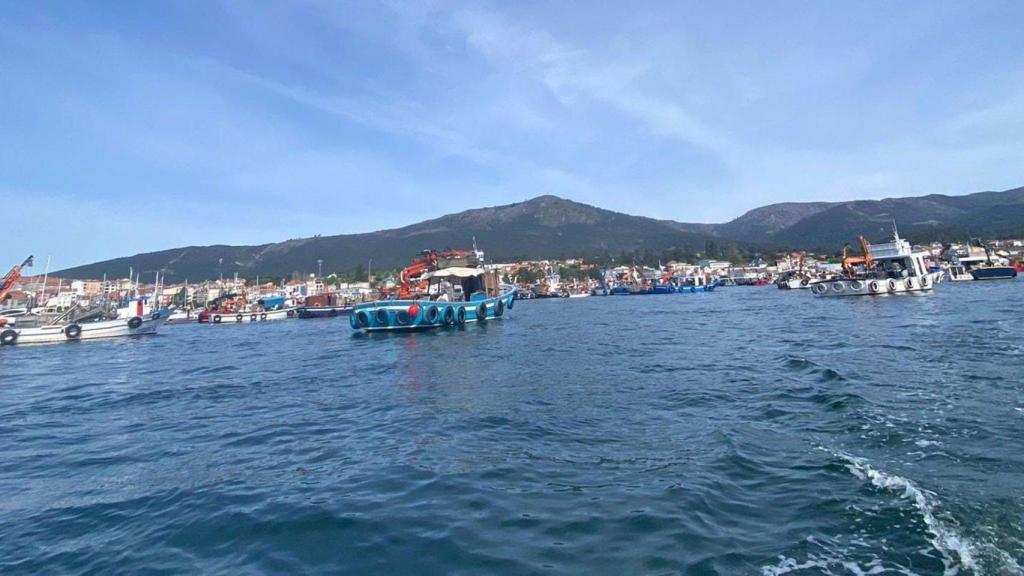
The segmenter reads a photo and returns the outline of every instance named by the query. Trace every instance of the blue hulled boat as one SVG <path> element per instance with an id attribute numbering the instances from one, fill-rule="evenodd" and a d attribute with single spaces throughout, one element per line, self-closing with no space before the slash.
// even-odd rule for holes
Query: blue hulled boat
<path id="1" fill-rule="evenodd" d="M 633 286 L 629 286 L 621 284 L 611 287 L 611 289 L 608 293 L 614 296 L 631 295 L 640 294 L 644 293 L 640 289 Z"/>
<path id="2" fill-rule="evenodd" d="M 973 268 L 969 271 L 974 280 L 1007 280 L 1015 278 L 1018 274 L 1017 269 L 1013 266 L 989 265 L 991 266 L 985 266 Z"/>
<path id="3" fill-rule="evenodd" d="M 500 318 L 515 306 L 516 290 L 514 286 L 497 284 L 496 275 L 492 276 L 494 288 L 488 289 L 485 270 L 477 268 L 447 268 L 424 274 L 419 280 L 426 283 L 423 297 L 408 299 L 390 299 L 360 304 L 353 308 L 350 318 L 352 329 L 370 331 L 407 331 L 462 326 L 467 323 L 482 322 Z"/>
<path id="4" fill-rule="evenodd" d="M 690 294 L 712 292 L 718 285 L 719 282 L 715 281 L 709 284 L 681 284 L 677 286 L 676 292 L 684 294 Z"/>

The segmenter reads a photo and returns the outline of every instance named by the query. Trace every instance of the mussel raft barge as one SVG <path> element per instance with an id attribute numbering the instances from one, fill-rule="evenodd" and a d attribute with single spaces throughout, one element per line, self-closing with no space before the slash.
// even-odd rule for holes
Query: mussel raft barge
<path id="1" fill-rule="evenodd" d="M 506 311 L 514 307 L 516 291 L 515 286 L 499 285 L 488 291 L 483 282 L 484 270 L 468 268 L 448 268 L 429 273 L 429 278 L 452 282 L 464 288 L 460 293 L 470 295 L 463 302 L 458 296 L 452 297 L 456 292 L 449 290 L 448 295 L 442 292 L 435 300 L 428 297 L 415 299 L 383 300 L 355 305 L 349 321 L 353 329 L 370 332 L 381 331 L 407 331 L 460 326 L 474 322 L 484 322 L 502 317 Z"/>

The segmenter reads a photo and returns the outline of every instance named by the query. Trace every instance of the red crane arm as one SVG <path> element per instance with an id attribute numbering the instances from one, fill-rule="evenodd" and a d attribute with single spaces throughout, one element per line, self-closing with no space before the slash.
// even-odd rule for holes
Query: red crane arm
<path id="1" fill-rule="evenodd" d="M 23 263 L 14 267 L 4 276 L 2 281 L 0 281 L 0 302 L 2 302 L 13 288 L 14 284 L 22 277 L 21 272 L 22 268 L 27 267 L 31 267 L 33 263 L 33 257 L 29 256 Z"/>

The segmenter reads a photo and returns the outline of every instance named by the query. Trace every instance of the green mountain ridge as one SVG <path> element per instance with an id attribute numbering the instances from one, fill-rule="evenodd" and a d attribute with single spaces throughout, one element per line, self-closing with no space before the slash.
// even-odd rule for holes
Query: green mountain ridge
<path id="1" fill-rule="evenodd" d="M 969 234 L 990 237 L 1024 236 L 1024 187 L 1002 192 L 984 192 L 962 196 L 929 196 L 841 202 L 782 203 L 756 208 L 725 224 L 684 223 L 619 213 L 548 195 L 509 205 L 472 209 L 399 228 L 369 233 L 302 238 L 255 246 L 190 246 L 118 258 L 62 270 L 54 274 L 67 278 L 120 277 L 131 267 L 146 277 L 163 270 L 168 281 L 212 279 L 222 275 L 282 277 L 316 270 L 316 259 L 322 259 L 324 271 L 349 271 L 372 260 L 374 269 L 389 269 L 403 266 L 422 249 L 469 248 L 474 237 L 491 261 L 525 258 L 591 257 L 629 252 L 659 251 L 684 247 L 692 251 L 703 250 L 707 242 L 732 243 L 755 249 L 792 248 L 835 250 L 862 234 L 875 241 L 889 237 L 894 218 L 902 234 L 913 239 L 965 239 Z"/>

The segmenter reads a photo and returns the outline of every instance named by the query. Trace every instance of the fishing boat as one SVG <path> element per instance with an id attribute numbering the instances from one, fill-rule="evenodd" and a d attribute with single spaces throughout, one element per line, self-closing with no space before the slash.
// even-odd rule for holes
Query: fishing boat
<path id="1" fill-rule="evenodd" d="M 995 264 L 977 267 L 970 270 L 970 274 L 973 280 L 1008 280 L 1016 278 L 1018 274 L 1017 267 L 1008 265 L 996 265 Z"/>
<path id="2" fill-rule="evenodd" d="M 69 321 L 70 311 L 66 316 L 49 320 L 33 318 L 27 315 L 18 318 L 12 322 L 6 319 L 0 322 L 0 346 L 8 346 L 18 344 L 37 344 L 67 342 L 96 339 L 154 334 L 167 319 L 167 311 L 155 311 L 143 316 L 133 316 L 126 319 L 120 318 L 109 320 L 81 321 Z"/>
<path id="3" fill-rule="evenodd" d="M 1015 278 L 1019 271 L 1005 256 L 998 253 L 994 256 L 990 247 L 980 238 L 971 238 L 966 245 L 948 247 L 943 255 L 949 262 L 945 277 L 953 281 L 998 280 L 1007 280 Z"/>
<path id="4" fill-rule="evenodd" d="M 297 317 L 302 319 L 325 318 L 330 318 L 350 315 L 353 309 L 353 306 L 318 306 L 314 307 L 304 306 L 300 306 L 295 310 Z"/>
<path id="5" fill-rule="evenodd" d="M 319 318 L 329 318 L 349 315 L 352 310 L 352 306 L 343 301 L 338 300 L 337 294 L 332 293 L 305 297 L 305 302 L 295 310 L 298 318 L 306 319 Z"/>
<path id="6" fill-rule="evenodd" d="M 812 282 L 812 277 L 804 269 L 806 254 L 804 251 L 796 254 L 791 254 L 786 260 L 792 267 L 792 260 L 794 255 L 797 257 L 797 263 L 795 269 L 791 269 L 781 274 L 776 281 L 777 288 L 785 290 L 802 289 L 809 289 Z"/>
<path id="7" fill-rule="evenodd" d="M 516 286 L 499 283 L 497 273 L 485 271 L 482 267 L 456 266 L 437 268 L 437 263 L 446 259 L 437 253 L 426 251 L 399 275 L 401 283 L 386 299 L 356 305 L 349 318 L 352 329 L 369 332 L 422 330 L 465 325 L 469 323 L 481 323 L 500 318 L 515 305 Z"/>
<path id="8" fill-rule="evenodd" d="M 610 289 L 608 293 L 613 296 L 634 295 L 641 294 L 643 293 L 643 289 L 634 284 L 617 284 Z"/>
<path id="9" fill-rule="evenodd" d="M 536 298 L 534 293 L 531 288 L 518 287 L 516 291 L 516 300 L 527 300 Z"/>
<path id="10" fill-rule="evenodd" d="M 985 257 L 985 261 L 974 267 L 969 270 L 971 275 L 974 280 L 1008 280 L 1016 278 L 1018 271 L 1016 266 L 1010 265 L 1008 260 L 1000 257 L 999 261 L 993 260 L 992 256 L 992 252 L 988 244 L 982 242 L 978 238 L 977 243 L 984 249 Z"/>
<path id="11" fill-rule="evenodd" d="M 719 285 L 717 278 L 709 282 L 704 276 L 700 275 L 687 277 L 676 279 L 675 285 L 677 293 L 686 294 L 690 294 L 712 292 Z"/>
<path id="12" fill-rule="evenodd" d="M 673 275 L 671 271 L 665 270 L 657 280 L 651 280 L 643 279 L 642 281 L 647 283 L 648 287 L 634 293 L 639 294 L 693 294 L 713 291 L 717 285 L 717 280 L 709 281 L 707 277 L 700 272 L 682 275 Z"/>
<path id="13" fill-rule="evenodd" d="M 562 286 L 560 275 L 555 273 L 550 273 L 538 281 L 531 289 L 533 293 L 533 298 L 539 299 L 552 298 L 565 298 L 569 296 L 569 291 Z"/>
<path id="14" fill-rule="evenodd" d="M 914 252 L 910 243 L 899 237 L 895 227 L 892 242 L 873 246 L 861 235 L 859 239 L 863 254 L 859 256 L 848 255 L 848 247 L 844 247 L 842 262 L 843 276 L 819 282 L 813 285 L 811 292 L 817 296 L 828 297 L 872 295 L 923 292 L 932 290 L 942 277 L 942 272 L 930 272 L 925 263 L 926 252 Z"/>
<path id="15" fill-rule="evenodd" d="M 183 310 L 175 309 L 170 314 L 165 323 L 169 325 L 177 324 L 194 323 L 198 322 L 199 313 L 191 309 L 187 309 Z"/>
<path id="16" fill-rule="evenodd" d="M 244 296 L 234 295 L 227 295 L 215 300 L 210 307 L 199 312 L 197 319 L 197 323 L 220 324 L 229 324 L 252 323 L 285 319 L 294 317 L 296 312 L 294 307 L 286 307 L 286 299 L 282 296 L 276 296 L 260 298 L 254 303 L 249 303 Z"/>
<path id="17" fill-rule="evenodd" d="M 228 310 L 218 309 L 201 311 L 196 319 L 198 323 L 222 324 L 235 323 L 251 323 L 291 318 L 295 316 L 295 308 L 273 310 L 257 309 L 250 308 L 242 310 Z"/>

